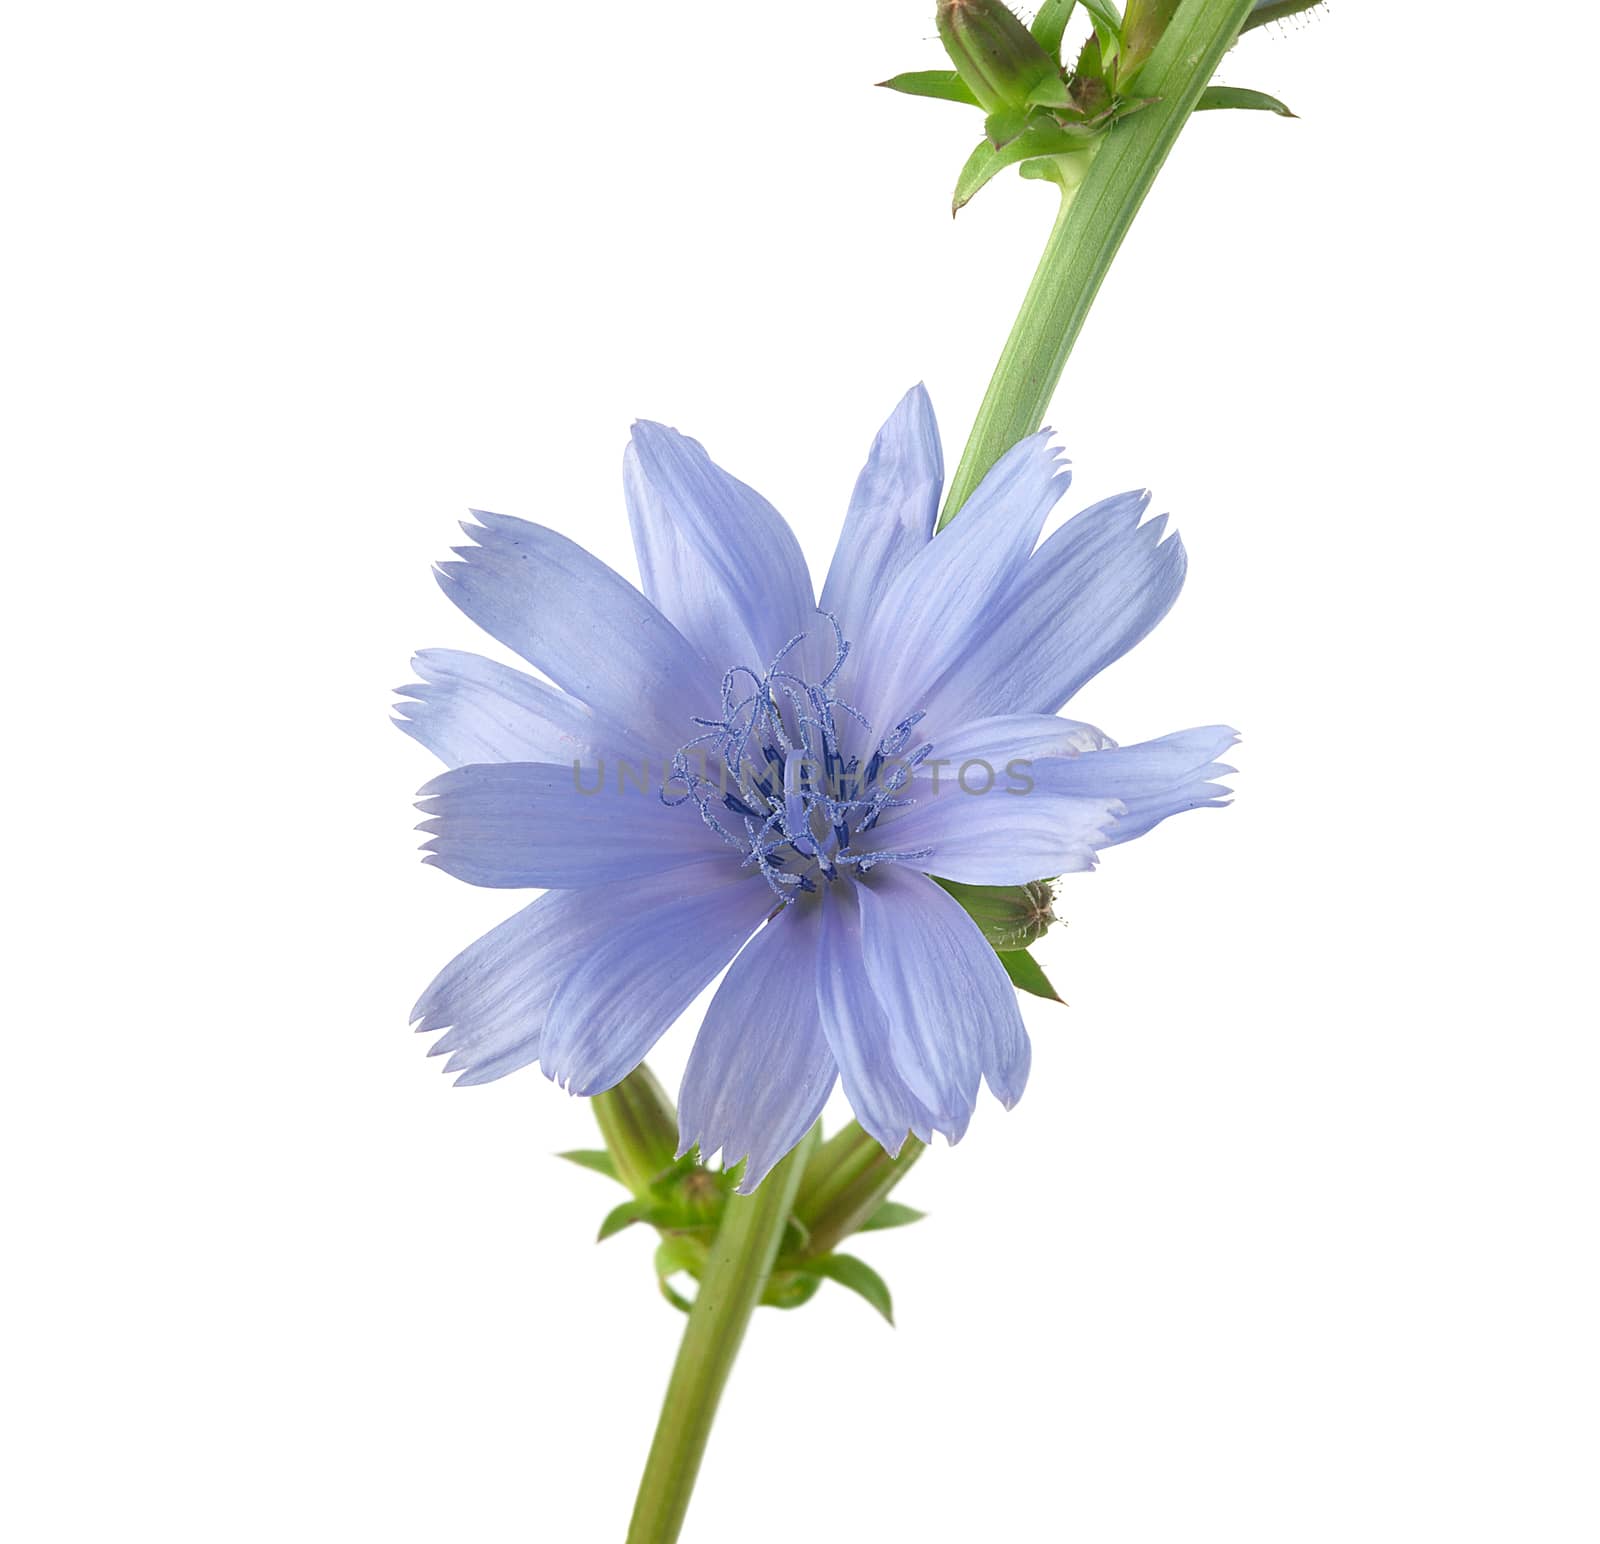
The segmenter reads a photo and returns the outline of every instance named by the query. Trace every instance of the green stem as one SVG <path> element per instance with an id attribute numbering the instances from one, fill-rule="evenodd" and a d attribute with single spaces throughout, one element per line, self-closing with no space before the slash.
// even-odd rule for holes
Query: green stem
<path id="1" fill-rule="evenodd" d="M 751 1315 L 764 1293 L 808 1159 L 818 1143 L 815 1129 L 772 1171 L 750 1197 L 731 1196 L 711 1249 L 674 1366 L 627 1535 L 627 1544 L 672 1544 L 678 1538 L 724 1384 L 733 1365 Z"/>
<path id="2" fill-rule="evenodd" d="M 952 518 L 996 461 L 1011 447 L 1040 427 L 1068 356 L 1106 272 L 1160 168 L 1199 97 L 1251 11 L 1254 0 L 1184 0 L 1134 84 L 1137 95 L 1160 99 L 1112 126 L 1077 189 L 1064 189 L 1059 216 L 981 405 L 939 521 L 940 529 Z"/>

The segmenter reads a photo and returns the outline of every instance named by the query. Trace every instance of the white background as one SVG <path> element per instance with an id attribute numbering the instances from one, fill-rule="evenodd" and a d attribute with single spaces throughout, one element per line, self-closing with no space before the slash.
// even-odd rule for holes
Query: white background
<path id="1" fill-rule="evenodd" d="M 704 4 L 8 6 L 0 46 L 3 139 L 9 969 L 5 1089 L 5 1533 L 16 1540 L 620 1540 L 681 1320 L 654 1297 L 645 1236 L 590 1243 L 613 1190 L 549 1154 L 593 1142 L 590 1113 L 531 1070 L 487 1089 L 453 1090 L 406 1029 L 410 1002 L 440 963 L 518 903 L 417 864 L 409 799 L 432 763 L 385 718 L 414 646 L 486 647 L 429 577 L 468 504 L 549 522 L 631 573 L 618 460 L 633 415 L 678 424 L 789 514 L 819 575 L 871 434 L 908 384 L 928 381 L 953 460 L 1052 215 L 1047 189 L 1003 177 L 952 224 L 947 197 L 978 120 L 869 83 L 941 59 L 922 0 L 823 7 Z M 1243 729 L 1236 805 L 1175 821 L 1069 882 L 1044 959 L 1073 1006 L 1027 1005 L 1037 1051 L 1029 1095 L 1010 1116 L 986 1102 L 961 1148 L 931 1153 L 903 1191 L 931 1220 L 860 1244 L 897 1291 L 897 1331 L 835 1287 L 798 1315 L 760 1314 L 730 1388 L 684 1538 L 1084 1541 L 1591 1540 L 1598 1536 L 1593 867 L 1593 313 L 1573 72 L 1597 40 L 1547 8 L 1526 26 L 1493 7 L 1339 4 L 1315 25 L 1247 39 L 1220 78 L 1284 95 L 1302 118 L 1212 114 L 1192 123 L 1129 239 L 1071 362 L 1052 415 L 1078 470 L 1073 502 L 1148 483 L 1190 547 L 1188 590 L 1158 632 L 1073 706 L 1124 741 L 1225 718 Z M 652 1059 L 675 1080 L 692 1022 Z"/>

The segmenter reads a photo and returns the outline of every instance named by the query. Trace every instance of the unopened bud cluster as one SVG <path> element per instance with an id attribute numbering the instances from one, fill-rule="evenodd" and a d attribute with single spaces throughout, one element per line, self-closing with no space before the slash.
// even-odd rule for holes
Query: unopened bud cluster
<path id="1" fill-rule="evenodd" d="M 1091 28 L 1077 48 L 1067 47 L 1066 29 L 1078 8 L 1073 0 L 1043 0 L 1030 27 L 1000 0 L 938 0 L 938 34 L 954 70 L 915 71 L 881 83 L 897 91 L 975 106 L 985 114 L 984 135 L 959 174 L 952 204 L 957 211 L 1002 170 L 1015 165 L 1023 176 L 1055 182 L 1070 198 L 1103 138 L 1115 123 L 1157 99 L 1141 93 L 1139 78 L 1171 21 L 1180 0 L 1129 0 L 1123 14 L 1104 0 L 1085 0 L 1081 8 Z M 1255 108 L 1290 115 L 1282 103 L 1260 92 L 1215 87 L 1198 106 Z M 1245 24 L 1247 28 L 1313 8 L 1318 0 L 1262 0 Z"/>

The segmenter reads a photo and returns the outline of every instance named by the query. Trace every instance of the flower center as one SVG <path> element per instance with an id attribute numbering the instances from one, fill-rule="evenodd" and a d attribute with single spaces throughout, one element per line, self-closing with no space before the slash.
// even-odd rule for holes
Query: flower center
<path id="1" fill-rule="evenodd" d="M 784 664 L 808 634 L 798 634 L 782 647 L 763 673 L 743 664 L 729 669 L 722 680 L 721 718 L 694 718 L 701 731 L 675 753 L 661 799 L 671 807 L 692 802 L 709 828 L 744 855 L 743 866 L 757 868 L 783 905 L 853 870 L 863 874 L 879 863 L 926 859 L 932 849 L 898 851 L 875 845 L 871 834 L 884 814 L 915 802 L 901 793 L 933 748 L 929 741 L 908 749 L 925 712 L 918 710 L 875 739 L 872 724 L 833 690 L 851 648 L 832 613 L 821 612 L 834 632 L 834 660 L 821 680 L 808 681 Z"/>

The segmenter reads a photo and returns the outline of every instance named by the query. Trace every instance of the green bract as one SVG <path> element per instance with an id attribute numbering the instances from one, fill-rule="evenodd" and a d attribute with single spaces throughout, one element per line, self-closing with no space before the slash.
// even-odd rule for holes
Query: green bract
<path id="1" fill-rule="evenodd" d="M 592 1101 L 608 1145 L 606 1150 L 574 1150 L 558 1156 L 626 1186 L 633 1195 L 610 1210 L 599 1225 L 597 1241 L 607 1240 L 637 1223 L 655 1228 L 660 1238 L 653 1259 L 660 1292 L 674 1306 L 688 1313 L 694 1299 L 676 1283 L 702 1281 L 743 1165 L 713 1169 L 691 1154 L 675 1159 L 676 1117 L 672 1104 L 648 1069 L 642 1066 L 616 1087 Z M 810 1300 L 824 1280 L 832 1280 L 863 1297 L 892 1323 L 890 1292 L 876 1272 L 863 1261 L 838 1252 L 838 1245 L 855 1233 L 891 1229 L 920 1220 L 924 1213 L 885 1198 L 924 1149 L 912 1136 L 894 1159 L 854 1122 L 817 1147 L 791 1206 L 761 1304 L 792 1309 Z"/>

